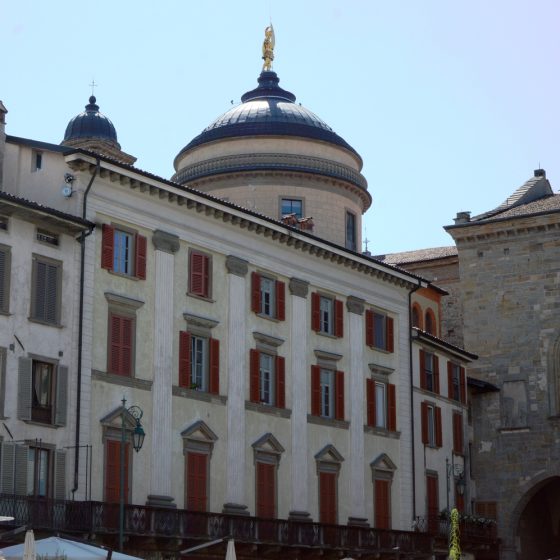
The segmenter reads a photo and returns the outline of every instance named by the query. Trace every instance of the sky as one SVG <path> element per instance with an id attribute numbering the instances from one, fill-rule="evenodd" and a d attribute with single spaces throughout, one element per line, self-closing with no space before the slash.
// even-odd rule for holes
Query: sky
<path id="1" fill-rule="evenodd" d="M 6 134 L 55 143 L 61 142 L 68 121 L 85 108 L 93 79 L 99 109 L 114 122 L 122 149 L 138 158 L 135 166 L 168 179 L 173 173 L 173 158 L 196 135 L 258 83 L 264 29 L 272 19 L 276 37 L 274 68 L 282 86 L 296 95 L 297 100 L 320 117 L 360 153 L 373 202 L 363 219 L 364 238 L 369 239 L 368 248 L 374 255 L 453 244 L 442 226 L 452 224 L 457 211 L 471 211 L 474 215 L 495 207 L 542 167 L 556 192 L 560 188 L 560 2 L 553 0 L 198 0 L 98 0 L 86 3 L 75 0 L 0 0 L 0 98 L 8 109 Z"/>

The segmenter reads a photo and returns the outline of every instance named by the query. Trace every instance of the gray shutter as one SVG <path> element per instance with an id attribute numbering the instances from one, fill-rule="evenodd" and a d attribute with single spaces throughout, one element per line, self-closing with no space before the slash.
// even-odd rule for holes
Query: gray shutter
<path id="1" fill-rule="evenodd" d="M 54 462 L 54 499 L 59 500 L 64 500 L 66 497 L 66 452 L 63 450 L 56 450 L 54 454 L 55 459 Z"/>
<path id="2" fill-rule="evenodd" d="M 7 300 L 6 287 L 7 283 L 6 278 L 8 268 L 7 265 L 7 251 L 0 249 L 0 311 L 6 311 L 7 305 Z"/>
<path id="3" fill-rule="evenodd" d="M 0 480 L 0 492 L 3 494 L 12 494 L 15 492 L 14 481 L 15 457 L 15 450 L 16 444 L 9 442 L 3 442 L 1 445 L 1 458 L 0 465 L 1 463 Z"/>
<path id="4" fill-rule="evenodd" d="M 59 267 L 53 264 L 45 264 L 45 294 L 44 311 L 45 313 L 44 320 L 50 323 L 58 323 L 57 311 L 58 307 L 58 289 Z"/>
<path id="5" fill-rule="evenodd" d="M 56 386 L 55 417 L 55 425 L 60 426 L 65 426 L 67 422 L 67 406 L 68 384 L 68 367 L 59 365 L 57 369 Z"/>
<path id="6" fill-rule="evenodd" d="M 29 451 L 27 445 L 16 445 L 15 452 L 15 491 L 16 495 L 27 496 L 28 466 L 29 461 L 28 456 Z"/>
<path id="7" fill-rule="evenodd" d="M 18 418 L 21 420 L 27 421 L 31 420 L 32 396 L 32 359 L 25 357 L 19 357 L 18 376 Z"/>
<path id="8" fill-rule="evenodd" d="M 46 277 L 46 263 L 35 260 L 34 265 L 33 284 L 32 288 L 33 292 L 32 299 L 32 317 L 41 320 L 45 320 L 45 299 Z"/>

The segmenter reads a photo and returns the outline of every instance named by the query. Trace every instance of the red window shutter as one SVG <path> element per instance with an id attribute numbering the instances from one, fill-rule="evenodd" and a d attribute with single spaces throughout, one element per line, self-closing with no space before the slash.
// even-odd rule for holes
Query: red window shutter
<path id="1" fill-rule="evenodd" d="M 387 384 L 388 418 L 388 431 L 396 431 L 396 390 L 394 384 Z"/>
<path id="2" fill-rule="evenodd" d="M 314 291 L 311 295 L 311 308 L 312 306 L 311 314 L 312 314 L 311 318 L 311 322 L 312 330 L 316 332 L 320 331 L 320 295 Z"/>
<path id="3" fill-rule="evenodd" d="M 261 303 L 260 282 L 261 276 L 256 272 L 252 272 L 251 277 L 251 310 L 255 313 L 261 313 Z"/>
<path id="4" fill-rule="evenodd" d="M 285 283 L 280 281 L 276 281 L 276 319 L 283 321 L 285 320 Z"/>
<path id="5" fill-rule="evenodd" d="M 366 329 L 366 345 L 368 346 L 373 347 L 374 343 L 374 328 L 373 311 L 368 309 L 365 313 Z"/>
<path id="6" fill-rule="evenodd" d="M 438 487 L 438 478 L 429 474 L 426 478 L 427 488 L 427 499 L 428 529 L 431 534 L 438 530 L 439 523 L 438 516 L 439 512 Z"/>
<path id="7" fill-rule="evenodd" d="M 336 524 L 337 520 L 336 480 L 336 473 L 331 473 L 319 472 L 319 490 L 320 512 L 320 523 L 329 524 Z"/>
<path id="8" fill-rule="evenodd" d="M 179 386 L 187 388 L 190 388 L 191 382 L 191 334 L 186 331 L 180 331 L 179 336 Z"/>
<path id="9" fill-rule="evenodd" d="M 106 462 L 105 477 L 105 501 L 112 503 L 118 503 L 120 500 L 120 486 L 121 442 L 117 440 L 111 440 L 107 439 L 105 443 Z M 128 472 L 129 444 L 125 442 L 124 467 L 124 490 L 125 503 L 128 503 L 129 494 L 128 481 Z"/>
<path id="10" fill-rule="evenodd" d="M 391 353 L 395 352 L 394 351 L 394 322 L 393 318 L 386 316 L 386 350 Z"/>
<path id="11" fill-rule="evenodd" d="M 311 414 L 314 416 L 321 416 L 321 398 L 320 375 L 320 367 L 314 364 L 311 368 Z"/>
<path id="12" fill-rule="evenodd" d="M 442 426 L 441 407 L 435 407 L 435 439 L 436 447 L 442 447 Z"/>
<path id="13" fill-rule="evenodd" d="M 421 421 L 422 441 L 425 445 L 429 444 L 429 440 L 428 417 L 428 406 L 426 402 L 421 402 Z"/>
<path id="14" fill-rule="evenodd" d="M 250 399 L 252 402 L 259 403 L 260 401 L 260 359 L 259 352 L 254 349 L 250 349 Z"/>
<path id="15" fill-rule="evenodd" d="M 136 236 L 136 252 L 135 273 L 136 277 L 140 279 L 146 279 L 146 269 L 147 247 L 147 242 L 146 237 L 138 234 Z"/>
<path id="16" fill-rule="evenodd" d="M 448 390 L 448 397 L 452 400 L 454 396 L 453 393 L 453 366 L 452 362 L 447 361 L 447 368 Z"/>
<path id="17" fill-rule="evenodd" d="M 380 529 L 391 529 L 390 516 L 390 480 L 380 480 L 376 479 L 375 482 L 375 528 Z"/>
<path id="18" fill-rule="evenodd" d="M 257 490 L 256 509 L 257 517 L 271 519 L 275 517 L 275 498 L 276 494 L 275 483 L 275 472 L 276 466 L 272 464 L 257 462 L 257 479 L 256 484 Z"/>
<path id="19" fill-rule="evenodd" d="M 109 270 L 113 270 L 114 240 L 114 227 L 108 224 L 103 224 L 102 231 L 102 239 L 101 262 L 101 267 Z"/>
<path id="20" fill-rule="evenodd" d="M 420 362 L 420 388 L 425 389 L 427 388 L 426 367 L 425 364 L 425 353 L 421 348 L 419 352 Z"/>
<path id="21" fill-rule="evenodd" d="M 208 455 L 200 453 L 187 452 L 187 479 L 186 487 L 187 489 L 186 504 L 187 509 L 193 511 L 207 511 L 207 487 L 208 479 L 207 475 L 208 463 Z"/>
<path id="22" fill-rule="evenodd" d="M 463 454 L 463 430 L 462 415 L 459 413 L 453 413 L 453 449 L 454 453 L 459 454 Z"/>
<path id="23" fill-rule="evenodd" d="M 109 324 L 110 331 L 109 336 L 109 350 L 108 369 L 110 373 L 121 375 L 131 375 L 132 371 L 133 330 L 133 318 L 123 317 L 110 313 Z"/>
<path id="24" fill-rule="evenodd" d="M 367 378 L 366 381 L 367 412 L 367 426 L 375 426 L 376 422 L 376 412 L 375 389 L 375 380 Z"/>
<path id="25" fill-rule="evenodd" d="M 335 371 L 335 418 L 338 420 L 344 420 L 345 415 L 344 414 L 344 372 L 340 371 Z"/>
<path id="26" fill-rule="evenodd" d="M 210 337 L 209 342 L 209 392 L 218 395 L 219 393 L 219 340 Z"/>
<path id="27" fill-rule="evenodd" d="M 455 493 L 455 506 L 460 513 L 464 513 L 464 496 L 462 495 L 456 490 Z"/>
<path id="28" fill-rule="evenodd" d="M 122 329 L 121 350 L 121 369 L 120 373 L 123 375 L 130 376 L 132 375 L 132 362 L 133 340 L 133 319 L 122 317 L 121 320 Z"/>
<path id="29" fill-rule="evenodd" d="M 192 251 L 190 255 L 190 287 L 189 291 L 194 294 L 204 297 L 208 297 L 209 293 L 208 289 L 209 285 L 209 256 L 193 251 Z"/>
<path id="30" fill-rule="evenodd" d="M 439 366 L 439 358 L 434 353 L 433 358 L 433 365 L 434 387 L 434 392 L 437 394 L 441 393 L 440 392 L 440 387 Z"/>
<path id="31" fill-rule="evenodd" d="M 280 356 L 276 356 L 276 406 L 279 408 L 285 408 L 285 361 L 284 357 Z"/>
<path id="32" fill-rule="evenodd" d="M 461 402 L 466 405 L 466 377 L 465 370 L 462 366 L 460 369 L 460 392 Z"/>
<path id="33" fill-rule="evenodd" d="M 334 310 L 335 328 L 334 333 L 336 337 L 343 338 L 343 302 L 340 300 L 334 300 Z"/>

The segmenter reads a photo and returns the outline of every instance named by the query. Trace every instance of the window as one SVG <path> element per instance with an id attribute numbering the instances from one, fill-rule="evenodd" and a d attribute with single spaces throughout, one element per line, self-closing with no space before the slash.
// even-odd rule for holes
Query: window
<path id="1" fill-rule="evenodd" d="M 32 172 L 35 172 L 41 170 L 43 166 L 43 153 L 39 151 L 33 149 L 32 154 L 32 164 L 31 168 Z"/>
<path id="2" fill-rule="evenodd" d="M 344 459 L 333 445 L 328 444 L 315 457 L 317 463 L 319 500 L 319 523 L 334 525 L 338 523 L 338 497 L 337 492 L 338 478 L 341 466 Z"/>
<path id="3" fill-rule="evenodd" d="M 462 413 L 454 412 L 452 418 L 453 426 L 453 452 L 459 455 L 463 455 L 464 451 L 463 447 L 464 443 L 463 436 L 463 418 Z"/>
<path id="4" fill-rule="evenodd" d="M 427 506 L 428 530 L 431 533 L 437 533 L 439 526 L 439 509 L 438 486 L 438 477 L 436 473 L 426 473 Z"/>
<path id="5" fill-rule="evenodd" d="M 28 495 L 39 497 L 49 497 L 49 491 L 51 486 L 50 475 L 51 470 L 50 465 L 50 451 L 43 448 L 29 447 L 28 452 L 27 481 L 27 489 Z"/>
<path id="6" fill-rule="evenodd" d="M 466 403 L 466 384 L 465 369 L 457 364 L 448 361 L 448 396 L 449 398 L 459 402 Z"/>
<path id="7" fill-rule="evenodd" d="M 125 376 L 132 376 L 134 369 L 134 360 L 135 350 L 134 346 L 135 338 L 135 330 L 136 322 L 134 317 L 123 315 L 109 311 L 109 341 L 108 362 L 107 369 L 108 373 Z"/>
<path id="8" fill-rule="evenodd" d="M 179 385 L 184 388 L 212 393 L 213 394 L 219 394 L 219 341 L 211 337 L 187 331 L 181 331 L 179 339 Z"/>
<path id="9" fill-rule="evenodd" d="M 25 357 L 20 357 L 18 365 L 18 418 L 25 421 L 31 421 L 60 426 L 66 425 L 67 405 L 68 371 L 67 366 L 57 365 L 55 361 L 48 361 L 44 359 L 36 359 Z"/>
<path id="10" fill-rule="evenodd" d="M 312 408 L 311 415 L 316 416 L 340 420 L 344 420 L 344 373 L 341 371 L 337 371 L 319 366 L 312 366 L 311 377 L 312 386 L 311 391 L 312 403 Z"/>
<path id="11" fill-rule="evenodd" d="M 211 257 L 208 255 L 191 249 L 189 256 L 189 286 L 188 288 L 189 294 L 205 298 L 211 298 Z"/>
<path id="12" fill-rule="evenodd" d="M 252 402 L 284 408 L 285 406 L 285 361 L 284 357 L 278 356 L 252 349 L 250 353 L 250 397 Z"/>
<path id="13" fill-rule="evenodd" d="M 121 441 L 114 439 L 105 439 L 105 501 L 111 503 L 118 503 L 120 500 L 120 491 L 121 485 L 120 481 L 121 463 Z M 130 488 L 129 484 L 130 476 L 130 444 L 127 440 L 124 445 L 124 462 L 123 466 L 124 474 L 124 499 L 125 503 L 129 503 L 130 497 Z M 115 519 L 112 521 L 117 522 L 116 515 L 114 515 Z M 109 513 L 117 513 L 115 511 Z"/>
<path id="14" fill-rule="evenodd" d="M 277 465 L 258 461 L 256 463 L 256 517 L 272 519 L 276 517 L 276 475 Z"/>
<path id="15" fill-rule="evenodd" d="M 107 224 L 103 224 L 102 233 L 101 267 L 116 273 L 141 279 L 146 279 L 146 264 L 147 242 L 146 237 L 142 236 L 135 232 Z"/>
<path id="16" fill-rule="evenodd" d="M 383 453 L 370 463 L 372 470 L 372 475 L 374 487 L 374 526 L 378 529 L 391 529 L 391 485 L 396 467 L 387 454 Z"/>
<path id="17" fill-rule="evenodd" d="M 251 300 L 252 311 L 263 316 L 280 320 L 285 320 L 285 285 L 284 283 L 262 275 L 254 271 L 251 276 L 252 289 Z"/>
<path id="18" fill-rule="evenodd" d="M 32 286 L 31 309 L 30 319 L 48 324 L 60 325 L 60 303 L 61 295 L 62 263 L 35 255 L 33 258 L 32 273 Z"/>
<path id="19" fill-rule="evenodd" d="M 366 344 L 371 347 L 379 350 L 383 350 L 391 353 L 394 352 L 394 322 L 392 318 L 381 312 L 371 310 L 366 310 L 365 318 L 366 322 Z"/>
<path id="20" fill-rule="evenodd" d="M 303 200 L 299 199 L 281 198 L 281 217 L 292 214 L 295 214 L 295 217 L 299 219 L 303 218 Z"/>
<path id="21" fill-rule="evenodd" d="M 0 313 L 9 313 L 10 278 L 11 266 L 11 252 L 9 247 L 0 245 Z"/>
<path id="22" fill-rule="evenodd" d="M 425 318 L 425 332 L 435 336 L 437 334 L 436 329 L 436 321 L 434 313 L 431 309 L 427 309 L 426 311 Z"/>
<path id="23" fill-rule="evenodd" d="M 204 452 L 201 453 L 192 451 L 188 451 L 186 455 L 186 506 L 188 510 L 205 512 L 208 511 L 208 465 L 209 454 Z"/>
<path id="24" fill-rule="evenodd" d="M 439 379 L 439 358 L 434 354 L 420 349 L 420 388 L 439 394 L 440 390 Z"/>
<path id="25" fill-rule="evenodd" d="M 412 307 L 412 326 L 417 328 L 422 329 L 422 312 L 420 307 L 416 302 Z"/>
<path id="26" fill-rule="evenodd" d="M 0 216 L 0 231 L 8 231 L 8 218 L 4 216 Z"/>
<path id="27" fill-rule="evenodd" d="M 396 431 L 396 396 L 395 385 L 372 379 L 366 379 L 367 413 L 367 421 L 369 426 L 388 429 L 390 431 Z"/>
<path id="28" fill-rule="evenodd" d="M 343 302 L 334 298 L 314 292 L 312 295 L 312 329 L 316 332 L 339 337 L 343 337 Z"/>
<path id="29" fill-rule="evenodd" d="M 442 447 L 442 433 L 441 408 L 427 402 L 421 402 L 421 418 L 422 442 L 429 447 Z"/>
<path id="30" fill-rule="evenodd" d="M 356 216 L 351 212 L 346 211 L 346 240 L 345 247 L 351 250 L 356 251 L 357 242 L 356 241 Z"/>
<path id="31" fill-rule="evenodd" d="M 37 241 L 54 246 L 59 246 L 59 235 L 55 233 L 42 229 L 37 229 L 36 233 L 36 237 Z"/>

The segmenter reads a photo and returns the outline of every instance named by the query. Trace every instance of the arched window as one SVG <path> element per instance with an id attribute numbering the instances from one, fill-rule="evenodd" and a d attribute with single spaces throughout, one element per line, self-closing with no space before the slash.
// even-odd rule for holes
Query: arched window
<path id="1" fill-rule="evenodd" d="M 420 306 L 416 303 L 414 303 L 412 307 L 412 326 L 417 328 L 422 329 L 422 311 Z"/>
<path id="2" fill-rule="evenodd" d="M 425 316 L 425 332 L 429 333 L 430 334 L 435 335 L 437 334 L 436 325 L 436 321 L 435 316 L 432 310 L 427 308 Z"/>

